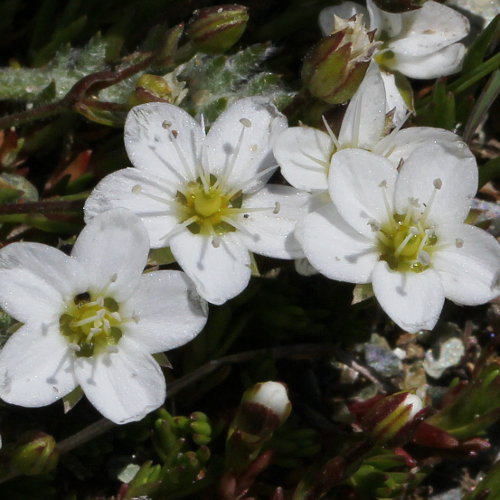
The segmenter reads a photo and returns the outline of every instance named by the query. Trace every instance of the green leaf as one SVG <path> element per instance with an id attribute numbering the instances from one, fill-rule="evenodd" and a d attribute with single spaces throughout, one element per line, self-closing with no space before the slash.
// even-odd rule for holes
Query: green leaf
<path id="1" fill-rule="evenodd" d="M 500 93 L 500 70 L 496 70 L 490 77 L 480 96 L 474 106 L 471 112 L 464 131 L 463 138 L 466 143 L 470 142 L 474 133 L 484 118 L 490 108 Z"/>
<path id="2" fill-rule="evenodd" d="M 500 15 L 499 13 L 477 37 L 469 48 L 463 62 L 462 73 L 465 74 L 470 72 L 483 61 L 488 50 L 497 40 L 499 35 L 500 21 Z"/>
<path id="3" fill-rule="evenodd" d="M 496 179 L 500 179 L 500 157 L 489 160 L 489 161 L 483 165 L 479 167 L 479 187 L 483 186 L 490 181 Z"/>

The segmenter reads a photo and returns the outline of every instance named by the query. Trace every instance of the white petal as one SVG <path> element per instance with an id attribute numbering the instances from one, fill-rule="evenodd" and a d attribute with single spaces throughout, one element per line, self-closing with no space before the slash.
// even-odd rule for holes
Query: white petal
<path id="1" fill-rule="evenodd" d="M 205 324 L 207 316 L 203 301 L 197 294 L 192 283 L 183 272 L 175 271 L 154 271 L 143 275 L 133 296 L 122 305 L 121 311 L 125 316 L 134 319 L 124 328 L 124 334 L 133 339 L 151 354 L 172 349 L 188 342 L 198 334 Z"/>
<path id="2" fill-rule="evenodd" d="M 437 78 L 455 73 L 459 71 L 461 67 L 465 53 L 465 49 L 464 45 L 460 43 L 456 43 L 431 54 L 420 56 L 411 56 L 404 54 L 396 53 L 394 59 L 390 61 L 390 68 L 397 71 L 411 78 L 420 79 L 432 79 Z"/>
<path id="3" fill-rule="evenodd" d="M 457 11 L 451 8 L 433 1 L 427 1 L 421 8 L 407 12 L 402 13 L 403 27 L 401 32 L 396 40 L 391 40 L 388 45 L 389 49 L 398 54 L 413 56 L 429 55 L 467 36 L 470 27 L 468 19 Z"/>
<path id="4" fill-rule="evenodd" d="M 384 195 L 390 205 L 392 200 L 397 171 L 390 161 L 379 155 L 360 149 L 344 149 L 333 155 L 329 179 L 329 187 L 330 195 L 340 214 L 355 230 L 369 238 L 373 238 L 373 232 L 370 224 L 374 222 L 383 223 L 392 216 L 392 212 L 388 213 L 384 200 Z"/>
<path id="5" fill-rule="evenodd" d="M 272 147 L 278 134 L 287 127 L 287 119 L 267 99 L 256 97 L 249 97 L 237 101 L 221 114 L 212 126 L 203 145 L 204 161 L 210 172 L 218 177 L 223 176 L 226 180 L 225 184 L 233 188 L 238 188 L 246 192 L 257 190 L 265 184 L 271 173 L 259 177 L 259 173 L 276 164 L 272 151 Z"/>
<path id="6" fill-rule="evenodd" d="M 21 322 L 40 321 L 50 322 L 64 307 L 64 303 L 75 295 L 85 290 L 86 282 L 83 269 L 76 261 L 62 252 L 50 246 L 37 243 L 22 242 L 8 245 L 0 251 L 0 305 L 9 314 Z"/>
<path id="7" fill-rule="evenodd" d="M 403 214 L 407 211 L 410 199 L 417 199 L 421 206 L 420 211 L 429 210 L 427 218 L 430 224 L 459 223 L 463 221 L 468 213 L 472 200 L 477 189 L 477 167 L 474 156 L 463 142 L 440 142 L 423 144 L 412 152 L 401 168 L 396 186 L 395 197 L 396 212 Z M 438 190 L 434 189 L 437 181 L 442 187 Z M 434 201 L 430 200 L 436 190 Z M 430 209 L 425 208 L 430 204 Z"/>
<path id="8" fill-rule="evenodd" d="M 27 407 L 38 407 L 48 405 L 61 398 L 73 390 L 77 386 L 73 371 L 73 354 L 69 351 L 67 342 L 59 331 L 58 325 L 49 326 L 38 323 L 31 323 L 23 326 L 10 337 L 0 353 L 0 397 L 10 403 Z"/>
<path id="9" fill-rule="evenodd" d="M 316 129 L 302 126 L 289 128 L 279 135 L 273 149 L 277 161 L 281 168 L 282 174 L 289 183 L 296 188 L 308 191 L 319 190 L 324 190 L 328 189 L 327 175 L 334 146 L 332 141 L 326 133 Z"/>
<path id="10" fill-rule="evenodd" d="M 199 163 L 201 145 L 205 138 L 203 129 L 189 114 L 179 107 L 166 103 L 152 102 L 133 107 L 129 113 L 125 125 L 125 146 L 129 157 L 133 165 L 143 171 L 167 179 L 173 185 L 180 182 L 195 180 L 197 176 L 197 167 Z"/>
<path id="11" fill-rule="evenodd" d="M 102 179 L 91 193 L 85 204 L 85 219 L 87 223 L 95 216 L 112 208 L 122 207 L 127 209 L 139 216 L 146 227 L 152 248 L 160 248 L 166 245 L 165 237 L 179 221 L 176 212 L 175 201 L 176 192 L 174 188 L 168 184 L 168 179 L 163 179 L 157 176 L 150 175 L 134 168 L 127 168 L 111 174 Z"/>
<path id="12" fill-rule="evenodd" d="M 304 256 L 300 245 L 293 234 L 296 223 L 307 215 L 310 199 L 310 194 L 291 187 L 269 184 L 257 193 L 244 199 L 242 208 L 268 208 L 270 210 L 251 212 L 240 217 L 239 222 L 249 233 L 241 232 L 240 237 L 249 250 L 255 253 L 275 258 L 288 259 Z M 274 214 L 274 210 L 280 211 Z"/>
<path id="13" fill-rule="evenodd" d="M 356 283 L 366 283 L 370 281 L 372 271 L 378 260 L 378 254 L 373 241 L 362 236 L 351 228 L 342 218 L 332 204 L 328 204 L 307 216 L 304 220 L 297 225 L 296 234 L 302 245 L 307 258 L 312 266 L 324 275 L 332 279 Z"/>
<path id="14" fill-rule="evenodd" d="M 433 127 L 410 127 L 390 134 L 379 142 L 373 151 L 391 160 L 394 165 L 398 166 L 401 160 L 406 160 L 413 151 L 421 146 L 440 142 L 447 143 L 462 143 L 461 138 L 455 134 L 447 130 Z"/>
<path id="15" fill-rule="evenodd" d="M 409 112 L 408 106 L 400 92 L 396 84 L 395 75 L 381 70 L 380 73 L 384 84 L 386 99 L 386 113 L 393 112 L 393 116 L 392 121 L 394 126 L 398 127 L 402 126 L 406 119 Z M 376 152 L 376 146 L 372 151 Z"/>
<path id="16" fill-rule="evenodd" d="M 346 113 L 343 119 L 339 135 L 339 142 L 343 148 L 356 147 L 366 149 L 372 149 L 378 141 L 382 138 L 384 130 L 385 124 L 386 102 L 384 84 L 377 64 L 371 63 L 361 84 L 347 107 Z"/>
<path id="17" fill-rule="evenodd" d="M 84 265 L 90 283 L 89 290 L 96 293 L 102 292 L 106 287 L 110 295 L 119 301 L 123 300 L 129 297 L 137 285 L 146 263 L 149 249 L 149 240 L 145 227 L 137 216 L 126 209 L 116 208 L 105 212 L 92 219 L 80 234 L 72 250 L 72 256 Z"/>
<path id="18" fill-rule="evenodd" d="M 403 273 L 391 270 L 386 262 L 381 261 L 374 268 L 372 279 L 374 293 L 381 306 L 391 319 L 403 329 L 411 333 L 415 333 L 423 329 L 431 330 L 435 325 L 439 317 L 444 301 L 444 292 L 438 275 L 433 269 L 428 269 L 420 273 L 409 272 Z"/>
<path id="19" fill-rule="evenodd" d="M 219 305 L 236 296 L 247 286 L 251 275 L 249 251 L 242 243 L 238 234 L 231 232 L 227 233 L 220 237 L 219 244 L 215 247 L 210 236 L 196 235 L 187 230 L 173 236 L 170 240 L 170 248 L 180 266 L 193 281 L 197 288 L 198 293 L 209 302 Z"/>
<path id="20" fill-rule="evenodd" d="M 439 273 L 446 297 L 458 303 L 468 305 L 478 305 L 493 299 L 500 293 L 500 246 L 492 235 L 474 226 L 463 224 L 440 227 L 438 244 L 441 249 L 432 254 L 432 266 Z"/>
<path id="21" fill-rule="evenodd" d="M 364 19 L 368 20 L 368 13 L 365 7 L 355 2 L 349 1 L 345 1 L 339 5 L 327 7 L 321 10 L 318 20 L 320 28 L 324 36 L 327 36 L 331 34 L 334 28 L 334 15 L 335 15 L 344 19 L 349 19 L 355 15 L 359 14 L 363 14 Z"/>
<path id="22" fill-rule="evenodd" d="M 379 38 L 383 33 L 385 37 L 393 37 L 397 35 L 401 32 L 403 25 L 403 19 L 401 13 L 393 13 L 385 11 L 376 6 L 373 0 L 367 0 L 367 8 L 370 18 L 370 30 L 377 29 L 376 38 Z"/>
<path id="23" fill-rule="evenodd" d="M 75 360 L 75 372 L 79 383 L 87 398 L 104 417 L 118 424 L 122 424 L 140 420 L 163 403 L 166 395 L 166 389 L 164 376 L 158 364 L 150 354 L 143 351 L 138 344 L 129 339 L 123 338 L 118 345 L 118 352 L 90 358 L 79 358 Z"/>

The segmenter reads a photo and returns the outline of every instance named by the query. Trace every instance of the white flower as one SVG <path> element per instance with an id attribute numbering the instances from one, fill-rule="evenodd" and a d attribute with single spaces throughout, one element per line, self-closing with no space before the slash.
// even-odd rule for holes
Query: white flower
<path id="1" fill-rule="evenodd" d="M 460 138 L 447 130 L 429 127 L 413 127 L 402 130 L 396 128 L 390 134 L 386 135 L 386 97 L 383 80 L 375 64 L 371 64 L 360 86 L 347 107 L 341 126 L 338 139 L 327 126 L 328 133 L 309 127 L 290 127 L 279 136 L 274 147 L 274 154 L 281 168 L 282 174 L 291 185 L 299 189 L 317 193 L 326 192 L 328 188 L 328 177 L 331 170 L 335 168 L 335 159 L 338 151 L 348 148 L 357 148 L 374 152 L 387 158 L 396 167 L 409 156 L 412 151 L 423 144 L 440 142 L 449 143 L 461 143 Z"/>
<path id="2" fill-rule="evenodd" d="M 374 58 L 384 67 L 393 71 L 397 71 L 412 78 L 423 79 L 435 78 L 452 74 L 460 69 L 465 51 L 464 45 L 457 42 L 467 36 L 469 29 L 469 22 L 466 17 L 451 8 L 431 0 L 424 3 L 421 8 L 401 13 L 392 13 L 384 11 L 376 6 L 373 0 L 367 0 L 367 10 L 354 2 L 345 2 L 339 6 L 327 7 L 321 11 L 319 19 L 320 26 L 325 36 L 333 31 L 334 16 L 349 17 L 356 14 L 369 14 L 370 30 L 376 30 L 375 38 L 383 42 Z"/>
<path id="3" fill-rule="evenodd" d="M 328 278 L 355 283 L 372 283 L 375 296 L 386 313 L 401 327 L 410 332 L 433 328 L 439 317 L 445 296 L 458 304 L 474 305 L 483 303 L 497 296 L 500 267 L 500 248 L 493 236 L 464 222 L 477 187 L 477 168 L 474 158 L 464 143 L 457 142 L 424 144 L 413 150 L 399 170 L 386 158 L 372 152 L 356 149 L 345 149 L 335 154 L 335 165 L 329 176 L 329 192 L 334 204 L 325 204 L 297 225 L 296 233 L 311 264 Z"/>
<path id="4" fill-rule="evenodd" d="M 469 22 L 466 17 L 449 7 L 433 1 L 427 1 L 421 8 L 401 13 L 390 13 L 378 8 L 372 0 L 367 0 L 367 9 L 354 2 L 344 2 L 338 6 L 327 7 L 320 12 L 319 23 L 324 34 L 328 35 L 335 29 L 334 16 L 349 18 L 354 15 L 362 14 L 365 19 L 369 19 L 369 29 L 376 30 L 374 38 L 382 43 L 374 55 L 375 61 L 379 64 L 388 96 L 389 109 L 396 108 L 396 120 L 398 124 L 408 107 L 398 89 L 392 72 L 398 72 L 409 77 L 419 79 L 430 79 L 452 74 L 460 70 L 465 52 L 465 46 L 457 42 L 467 36 L 469 29 Z"/>
<path id="5" fill-rule="evenodd" d="M 251 252 L 277 258 L 288 259 L 304 255 L 293 234 L 296 221 L 305 213 L 308 195 L 290 187 L 266 184 L 276 167 L 271 148 L 275 136 L 287 126 L 286 119 L 274 106 L 259 98 L 245 98 L 235 103 L 218 118 L 206 137 L 203 127 L 182 109 L 165 103 L 150 103 L 133 108 L 128 116 L 125 127 L 125 144 L 130 159 L 136 168 L 128 168 L 112 174 L 101 181 L 88 199 L 85 208 L 86 220 L 111 207 L 126 207 L 140 216 L 147 228 L 153 249 L 169 246 L 178 263 L 195 283 L 200 295 L 215 304 L 220 304 L 240 293 L 246 286 L 250 278 Z"/>
<path id="6" fill-rule="evenodd" d="M 119 209 L 109 211 L 92 220 L 81 232 L 69 257 L 53 247 L 37 243 L 13 243 L 0 250 L 0 304 L 5 311 L 24 324 L 9 339 L 0 354 L 0 397 L 10 403 L 28 407 L 44 406 L 62 398 L 79 385 L 90 401 L 106 418 L 120 424 L 140 419 L 163 403 L 166 393 L 164 376 L 152 354 L 174 348 L 191 340 L 205 324 L 206 313 L 184 273 L 175 271 L 157 271 L 142 275 L 149 248 L 147 233 L 139 218 L 127 210 Z"/>

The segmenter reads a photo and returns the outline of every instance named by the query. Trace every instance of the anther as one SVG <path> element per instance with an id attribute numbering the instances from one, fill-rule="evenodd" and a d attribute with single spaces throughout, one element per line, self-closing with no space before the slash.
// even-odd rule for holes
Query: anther
<path id="1" fill-rule="evenodd" d="M 107 353 L 115 353 L 119 352 L 119 348 L 113 345 L 108 345 L 107 348 Z"/>
<path id="2" fill-rule="evenodd" d="M 137 184 L 132 187 L 131 192 L 135 194 L 138 194 L 142 192 L 142 186 L 139 184 Z"/>
<path id="3" fill-rule="evenodd" d="M 384 180 L 380 182 L 379 187 L 384 188 L 388 187 L 387 186 L 387 182 L 388 181 Z"/>
<path id="4" fill-rule="evenodd" d="M 179 134 L 180 133 L 176 130 L 172 130 L 172 136 L 175 138 L 177 138 Z"/>
<path id="5" fill-rule="evenodd" d="M 110 282 L 113 283 L 117 281 L 117 273 L 114 273 L 110 278 Z"/>
<path id="6" fill-rule="evenodd" d="M 249 128 L 252 126 L 252 122 L 249 119 L 245 118 L 241 118 L 239 121 L 244 127 Z"/>
<path id="7" fill-rule="evenodd" d="M 280 204 L 279 202 L 275 202 L 275 205 L 273 210 L 273 214 L 279 214 L 280 210 Z"/>
<path id="8" fill-rule="evenodd" d="M 373 232 L 377 232 L 381 229 L 380 228 L 379 224 L 375 221 L 372 220 L 372 221 L 367 222 L 367 224 Z"/>
<path id="9" fill-rule="evenodd" d="M 221 241 L 220 237 L 216 236 L 213 236 L 212 239 L 211 243 L 214 248 L 219 248 L 220 246 Z"/>
<path id="10" fill-rule="evenodd" d="M 433 184 L 435 188 L 435 189 L 440 190 L 442 186 L 442 180 L 440 178 L 436 178 L 435 180 L 434 178 Z"/>
<path id="11" fill-rule="evenodd" d="M 455 244 L 456 248 L 462 248 L 464 244 L 464 241 L 461 239 L 457 238 L 456 240 L 455 238 Z"/>
<path id="12" fill-rule="evenodd" d="M 162 124 L 162 128 L 167 129 L 171 127 L 172 123 L 167 121 L 163 121 Z"/>
<path id="13" fill-rule="evenodd" d="M 428 253 L 428 252 L 422 250 L 422 251 L 419 252 L 418 257 L 418 262 L 424 266 L 428 266 L 430 263 L 430 256 Z"/>

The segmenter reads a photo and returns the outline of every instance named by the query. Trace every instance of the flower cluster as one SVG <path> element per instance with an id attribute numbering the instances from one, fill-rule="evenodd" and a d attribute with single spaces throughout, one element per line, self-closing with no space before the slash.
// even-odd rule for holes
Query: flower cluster
<path id="1" fill-rule="evenodd" d="M 395 73 L 418 79 L 430 79 L 452 74 L 460 70 L 465 52 L 464 44 L 457 42 L 467 36 L 469 29 L 469 22 L 467 18 L 455 10 L 432 0 L 425 2 L 421 8 L 401 13 L 392 13 L 380 9 L 373 0 L 367 0 L 367 7 L 350 1 L 343 2 L 339 5 L 325 8 L 320 12 L 319 21 L 322 32 L 326 35 L 336 31 L 345 23 L 345 19 L 355 17 L 368 20 L 369 30 L 375 33 L 375 40 L 379 42 L 376 51 L 369 51 L 375 62 L 379 65 L 388 98 L 388 110 L 396 109 L 396 122 L 401 121 L 410 105 L 402 96 L 395 79 Z"/>
<path id="2" fill-rule="evenodd" d="M 351 2 L 324 10 L 319 19 L 325 33 L 333 31 L 327 51 L 338 48 L 355 59 L 344 65 L 364 79 L 349 103 L 337 137 L 324 119 L 325 131 L 301 125 L 288 128 L 287 119 L 269 99 L 256 96 L 237 100 L 215 120 L 209 131 L 182 108 L 166 102 L 149 102 L 133 107 L 125 122 L 125 147 L 133 167 L 118 170 L 101 180 L 87 199 L 84 209 L 86 224 L 69 254 L 39 243 L 17 242 L 0 249 L 0 306 L 22 324 L 0 352 L 0 397 L 7 402 L 28 407 L 46 406 L 80 388 L 92 404 L 107 418 L 119 424 L 137 420 L 162 404 L 166 395 L 165 380 L 154 354 L 181 346 L 199 334 L 207 319 L 206 301 L 219 306 L 244 291 L 254 268 L 253 254 L 280 259 L 307 259 L 313 267 L 328 278 L 358 284 L 372 284 L 375 297 L 387 314 L 403 329 L 411 333 L 436 326 L 445 298 L 460 304 L 475 305 L 489 301 L 499 293 L 500 247 L 493 236 L 465 221 L 478 186 L 478 170 L 474 156 L 462 139 L 450 131 L 428 127 L 402 128 L 402 119 L 392 120 L 392 110 L 401 111 L 399 92 L 390 89 L 391 70 L 415 78 L 433 78 L 459 70 L 465 47 L 457 42 L 467 34 L 469 24 L 461 14 L 430 0 L 422 8 L 400 14 L 386 13 L 367 0 L 370 33 L 362 25 L 361 8 Z M 272 408 L 282 421 L 288 416 L 289 404 L 284 385 L 268 383 L 252 404 Z M 143 275 L 150 249 L 168 248 L 182 270 L 150 270 Z M 324 74 L 316 67 L 317 52 L 309 62 L 309 84 L 323 91 Z M 405 393 L 401 412 L 413 415 L 421 406 Z M 278 169 L 289 184 L 269 182 Z M 143 77 L 141 84 L 157 83 L 157 76 Z M 346 81 L 340 79 L 337 88 L 345 92 Z M 332 96 L 320 96 L 328 102 L 336 102 Z"/>

